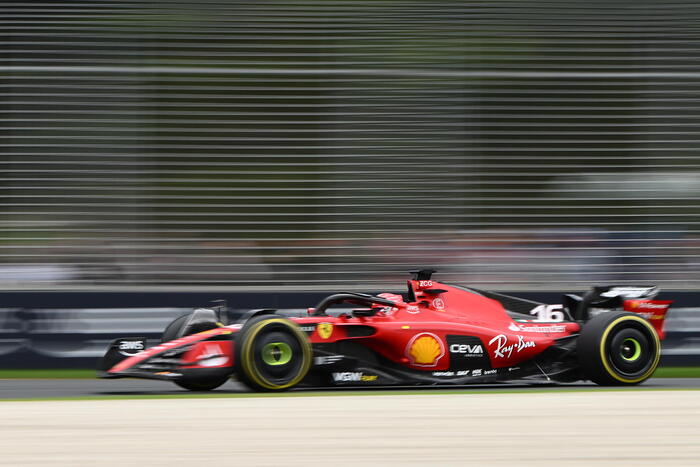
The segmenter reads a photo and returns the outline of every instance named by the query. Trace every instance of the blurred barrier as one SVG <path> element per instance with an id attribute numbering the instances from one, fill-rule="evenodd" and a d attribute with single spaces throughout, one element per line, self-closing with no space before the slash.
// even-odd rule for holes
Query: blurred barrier
<path id="1" fill-rule="evenodd" d="M 315 305 L 324 294 L 309 293 L 267 294 L 263 300 L 260 295 L 251 294 L 219 295 L 212 297 L 182 293 L 178 294 L 149 294 L 145 297 L 141 294 L 120 294 L 105 300 L 123 303 L 136 302 L 193 303 L 193 307 L 181 306 L 125 306 L 118 308 L 55 307 L 62 301 L 69 303 L 71 299 L 57 294 L 48 293 L 38 299 L 34 298 L 37 308 L 9 307 L 0 309 L 0 368 L 95 368 L 99 359 L 104 353 L 109 342 L 117 337 L 146 336 L 151 345 L 158 341 L 166 325 L 176 317 L 189 312 L 195 307 L 207 304 L 207 300 L 225 298 L 233 305 L 230 315 L 231 320 L 237 319 L 244 310 L 262 307 L 277 307 L 281 313 L 302 309 Z M 667 338 L 663 343 L 662 364 L 671 365 L 700 365 L 700 307 L 688 307 L 680 306 L 672 308 L 667 321 Z M 517 293 L 527 298 L 555 303 L 558 298 L 556 294 Z M 700 294 L 685 293 L 680 297 L 679 304 L 700 299 Z M 24 297 L 16 295 L 9 298 L 0 294 L 4 302 L 12 302 Z M 54 308 L 45 308 L 42 303 L 54 302 Z"/>
<path id="2" fill-rule="evenodd" d="M 319 301 L 323 295 L 308 293 L 269 294 L 264 296 L 264 304 L 259 294 L 193 293 L 172 292 L 166 293 L 111 293 L 95 294 L 48 292 L 0 292 L 0 301 L 4 306 L 0 310 L 0 368 L 95 368 L 99 357 L 103 355 L 109 342 L 117 337 L 134 336 L 146 336 L 151 343 L 158 342 L 165 327 L 171 320 L 198 307 L 209 306 L 213 300 L 226 300 L 231 309 L 230 318 L 235 319 L 242 310 L 260 307 L 283 307 L 296 306 L 304 308 Z"/>
<path id="3" fill-rule="evenodd" d="M 257 0 L 95 0 L 17 1 L 0 3 L 0 288 L 204 285 L 239 287 L 337 288 L 338 284 L 394 284 L 413 266 L 437 266 L 450 281 L 506 290 L 530 285 L 544 289 L 579 288 L 593 281 L 649 281 L 673 288 L 700 288 L 700 161 L 698 133 L 700 129 L 700 9 L 697 2 L 497 0 L 488 1 L 378 0 L 319 1 Z"/>

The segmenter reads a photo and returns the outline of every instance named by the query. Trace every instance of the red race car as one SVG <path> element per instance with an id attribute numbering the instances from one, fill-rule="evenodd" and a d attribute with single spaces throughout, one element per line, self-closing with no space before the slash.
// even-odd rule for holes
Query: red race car
<path id="1" fill-rule="evenodd" d="M 671 301 L 653 300 L 659 290 L 652 286 L 597 286 L 583 296 L 563 295 L 562 304 L 545 304 L 502 294 L 440 283 L 432 279 L 433 269 L 413 271 L 406 296 L 388 293 L 376 295 L 340 293 L 326 297 L 317 306 L 295 316 L 275 314 L 275 310 L 252 310 L 235 324 L 222 324 L 222 316 L 213 309 L 200 309 L 176 319 L 165 329 L 161 343 L 147 349 L 145 338 L 123 338 L 113 341 L 102 361 L 100 376 L 107 378 L 130 377 L 169 380 L 189 390 L 210 390 L 220 386 L 233 376 L 252 389 L 262 391 L 282 391 L 298 386 L 436 385 L 531 381 L 568 382 L 587 379 L 602 385 L 635 385 L 649 378 L 658 366 L 664 320 Z"/>

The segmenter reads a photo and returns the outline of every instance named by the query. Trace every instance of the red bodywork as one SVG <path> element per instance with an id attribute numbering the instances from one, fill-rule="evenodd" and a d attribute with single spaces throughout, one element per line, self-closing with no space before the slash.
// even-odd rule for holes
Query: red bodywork
<path id="1" fill-rule="evenodd" d="M 333 331 L 327 336 L 320 335 L 319 327 L 310 335 L 311 343 L 331 343 L 339 340 L 362 339 L 364 345 L 390 360 L 415 370 L 441 371 L 450 368 L 451 359 L 460 355 L 448 348 L 447 335 L 476 336 L 483 344 L 494 368 L 513 366 L 538 354 L 554 343 L 554 339 L 578 332 L 580 328 L 577 323 L 517 323 L 507 313 L 499 302 L 479 295 L 432 281 L 411 281 L 417 299 L 409 303 L 403 302 L 400 296 L 392 294 L 380 294 L 381 297 L 395 300 L 396 306 L 370 317 L 348 317 L 300 318 L 294 319 L 302 326 L 314 323 L 330 323 Z M 358 325 L 372 326 L 376 331 L 371 337 L 348 337 L 347 328 Z M 428 343 L 434 341 L 441 351 L 432 358 L 432 352 L 421 359 L 416 357 L 421 351 L 415 347 L 417 342 Z M 434 294 L 423 291 L 438 286 L 445 292 Z M 420 287 L 419 282 L 428 282 L 432 284 Z M 419 341 L 422 336 L 428 340 Z"/>
<path id="2" fill-rule="evenodd" d="M 581 324 L 563 318 L 556 322 L 536 320 L 526 314 L 510 314 L 499 301 L 487 297 L 476 291 L 447 285 L 431 280 L 412 280 L 408 283 L 411 300 L 406 303 L 401 295 L 387 293 L 377 296 L 394 304 L 377 304 L 367 316 L 346 309 L 335 315 L 316 316 L 316 310 L 310 308 L 306 316 L 290 317 L 307 335 L 316 355 L 330 355 L 325 349 L 334 348 L 333 344 L 353 342 L 368 350 L 386 362 L 407 381 L 414 378 L 474 377 L 478 376 L 505 379 L 550 348 L 558 355 L 571 355 L 571 338 L 579 333 Z M 134 376 L 149 378 L 173 379 L 195 371 L 217 371 L 233 373 L 235 366 L 235 335 L 243 328 L 242 323 L 219 327 L 160 344 L 121 361 L 104 374 L 108 377 Z M 671 302 L 648 300 L 624 300 L 624 310 L 641 314 L 651 322 L 662 339 L 664 317 Z M 177 366 L 165 371 L 147 363 L 164 359 L 180 349 Z M 358 381 L 375 381 L 377 375 L 358 373 L 332 373 L 339 378 L 354 374 Z M 558 357 L 549 357 L 551 371 L 558 368 Z M 538 363 L 529 366 L 544 374 Z"/>
<path id="3" fill-rule="evenodd" d="M 312 344 L 326 344 L 344 340 L 361 340 L 363 345 L 380 355 L 409 369 L 427 371 L 444 371 L 451 367 L 451 359 L 459 358 L 459 348 L 448 348 L 447 335 L 473 336 L 480 340 L 493 368 L 514 366 L 542 352 L 554 343 L 555 339 L 578 333 L 580 326 L 573 322 L 544 323 L 540 322 L 515 322 L 499 302 L 471 292 L 437 282 L 436 281 L 408 281 L 415 292 L 415 301 L 405 303 L 399 294 L 380 294 L 381 298 L 387 298 L 395 303 L 394 307 L 385 307 L 374 316 L 354 317 L 347 313 L 337 316 L 315 316 L 292 318 L 303 329 L 313 328 L 308 337 Z M 236 324 L 206 331 L 152 347 L 124 360 L 110 369 L 108 373 L 119 374 L 146 360 L 175 348 L 202 341 L 186 354 L 186 368 L 198 367 L 197 358 L 208 353 L 206 341 L 213 337 L 238 332 L 242 325 Z M 370 326 L 375 331 L 369 336 L 350 337 L 348 329 L 354 326 Z M 230 360 L 221 360 L 220 366 L 233 366 L 235 361 L 230 340 L 227 349 Z M 441 288 L 439 293 L 430 293 L 437 287 Z"/>

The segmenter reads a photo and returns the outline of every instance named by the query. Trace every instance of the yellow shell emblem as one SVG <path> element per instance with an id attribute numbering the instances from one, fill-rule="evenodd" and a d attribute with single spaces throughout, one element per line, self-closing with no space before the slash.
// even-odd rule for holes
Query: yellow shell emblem
<path id="1" fill-rule="evenodd" d="M 333 329 L 333 324 L 331 323 L 321 323 L 316 327 L 319 337 L 322 339 L 327 339 L 332 335 Z"/>
<path id="2" fill-rule="evenodd" d="M 423 333 L 415 336 L 408 344 L 408 355 L 412 363 L 419 366 L 435 366 L 440 358 L 444 355 L 444 347 L 438 337 L 430 333 Z"/>

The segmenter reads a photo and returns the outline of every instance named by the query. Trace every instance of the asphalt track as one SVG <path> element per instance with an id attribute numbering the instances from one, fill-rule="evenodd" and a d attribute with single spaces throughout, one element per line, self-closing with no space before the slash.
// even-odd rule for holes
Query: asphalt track
<path id="1" fill-rule="evenodd" d="M 129 379 L 102 380 L 98 379 L 0 379 L 0 399 L 72 398 L 111 396 L 177 395 L 192 394 L 167 381 L 156 381 Z M 481 392 L 490 390 L 519 392 L 526 391 L 536 391 L 544 389 L 548 391 L 580 389 L 603 391 L 607 389 L 591 383 L 557 384 L 502 384 L 494 385 L 409 387 L 375 388 L 335 388 L 327 390 L 339 395 L 346 392 L 369 391 L 389 392 L 405 390 L 430 392 L 450 390 Z M 657 378 L 646 381 L 640 388 L 661 390 L 666 389 L 700 389 L 700 378 Z M 218 395 L 237 394 L 248 392 L 243 386 L 231 380 L 218 389 L 209 393 Z M 295 392 L 301 392 L 318 391 L 318 389 L 296 390 Z"/>

